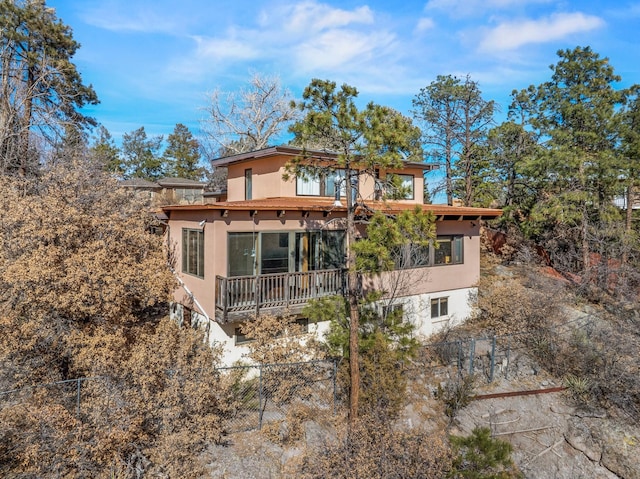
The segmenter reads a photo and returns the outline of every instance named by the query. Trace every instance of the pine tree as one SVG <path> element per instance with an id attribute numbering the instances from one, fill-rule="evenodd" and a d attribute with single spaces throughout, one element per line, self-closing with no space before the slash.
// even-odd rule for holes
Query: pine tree
<path id="1" fill-rule="evenodd" d="M 123 162 L 120 156 L 120 150 L 116 145 L 109 131 L 104 126 L 100 125 L 98 129 L 98 134 L 90 148 L 90 154 L 102 167 L 106 171 L 114 173 L 119 176 L 123 175 L 125 170 Z"/>
<path id="2" fill-rule="evenodd" d="M 513 479 L 522 477 L 510 457 L 513 447 L 508 443 L 491 437 L 491 432 L 489 428 L 475 428 L 470 436 L 466 437 L 451 436 L 450 440 L 455 454 L 452 471 L 448 476 L 454 479 Z"/>
<path id="3" fill-rule="evenodd" d="M 163 140 L 162 136 L 158 136 L 149 138 L 146 133 L 144 125 L 136 130 L 124 134 L 122 144 L 123 163 L 126 177 L 147 179 L 152 181 L 159 179 L 165 175 L 165 170 L 163 161 L 159 153 Z"/>
<path id="4" fill-rule="evenodd" d="M 166 176 L 183 178 L 195 180 L 200 180 L 204 173 L 203 168 L 199 166 L 200 156 L 200 147 L 199 143 L 185 125 L 178 123 L 175 127 L 173 132 L 167 138 L 167 146 L 164 152 L 163 157 L 166 167 Z"/>
<path id="5" fill-rule="evenodd" d="M 614 84 L 620 80 L 607 58 L 602 58 L 588 47 L 558 51 L 559 61 L 552 68 L 552 78 L 535 89 L 530 88 L 524 96 L 529 96 L 532 107 L 531 124 L 546 140 L 544 153 L 532 158 L 528 165 L 538 178 L 543 178 L 546 184 L 537 204 L 533 207 L 529 220 L 533 233 L 553 229 L 554 238 L 564 237 L 568 243 L 573 243 L 581 257 L 573 259 L 581 264 L 580 268 L 587 277 L 591 276 L 591 253 L 598 232 L 605 232 L 609 221 L 618 214 L 613 205 L 613 198 L 619 183 L 620 166 L 616 154 L 616 131 L 615 113 L 623 99 L 622 93 L 614 88 Z"/>
<path id="6" fill-rule="evenodd" d="M 36 170 L 40 159 L 38 139 L 49 145 L 54 145 L 64 136 L 66 127 L 72 125 L 80 128 L 94 124 L 94 120 L 82 114 L 79 110 L 85 105 L 99 103 L 96 94 L 91 86 L 84 85 L 80 75 L 71 60 L 79 46 L 73 38 L 71 29 L 57 18 L 53 8 L 47 7 L 44 0 L 1 0 L 0 5 L 0 28 L 3 33 L 0 39 L 0 172 L 14 172 L 24 176 Z"/>
<path id="7" fill-rule="evenodd" d="M 360 302 L 363 296 L 360 286 L 362 272 L 358 268 L 354 246 L 356 229 L 356 209 L 362 202 L 358 195 L 357 180 L 360 173 L 374 177 L 377 169 L 401 168 L 405 158 L 421 161 L 420 132 L 409 119 L 390 108 L 370 103 L 361 111 L 354 102 L 358 94 L 357 89 L 345 84 L 338 88 L 335 82 L 315 79 L 304 89 L 302 101 L 296 105 L 305 115 L 303 119 L 295 123 L 289 130 L 295 135 L 295 142 L 303 147 L 303 153 L 288 165 L 288 175 L 331 175 L 338 168 L 345 171 L 345 197 L 347 205 L 346 240 L 348 277 L 347 286 L 349 333 L 350 418 L 354 422 L 358 415 L 360 387 L 359 344 L 360 318 Z M 317 164 L 306 153 L 308 148 L 317 148 L 318 144 L 336 153 L 336 160 L 330 164 Z"/>
<path id="8" fill-rule="evenodd" d="M 476 188 L 482 183 L 481 172 L 483 168 L 479 164 L 482 158 L 477 149 L 484 145 L 487 131 L 493 120 L 494 102 L 484 100 L 478 84 L 468 76 L 463 80 L 450 75 L 445 76 L 439 75 L 435 81 L 420 91 L 413 101 L 414 117 L 424 124 L 425 143 L 430 149 L 428 154 L 435 163 L 444 163 L 445 171 L 444 187 L 448 205 L 453 204 L 454 195 L 458 196 L 468 206 L 476 203 Z"/>

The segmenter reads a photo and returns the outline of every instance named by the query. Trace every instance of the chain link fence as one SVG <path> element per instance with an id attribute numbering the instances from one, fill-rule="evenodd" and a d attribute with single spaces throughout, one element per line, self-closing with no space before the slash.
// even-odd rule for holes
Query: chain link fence
<path id="1" fill-rule="evenodd" d="M 317 415 L 335 415 L 337 396 L 337 363 L 333 361 L 312 361 L 299 363 L 244 366 L 217 368 L 221 375 L 220 400 L 225 401 L 225 429 L 228 433 L 258 429 L 266 422 L 284 419 L 292 406 L 303 407 Z M 111 415 L 118 414 L 120 399 L 118 388 L 110 377 L 86 377 L 43 384 L 0 392 L 0 410 L 10 408 L 22 414 L 29 414 L 32 405 L 48 404 L 51 412 L 86 425 L 90 424 L 97 427 L 108 426 Z"/>
<path id="2" fill-rule="evenodd" d="M 454 368 L 463 373 L 483 378 L 489 383 L 499 378 L 512 379 L 519 375 L 537 375 L 545 358 L 551 358 L 559 348 L 574 340 L 578 333 L 588 333 L 593 326 L 593 321 L 581 319 L 577 321 L 571 321 L 553 328 L 541 329 L 521 332 L 508 335 L 474 338 L 462 338 L 451 341 L 427 344 L 424 347 L 424 362 L 435 367 Z"/>
<path id="3" fill-rule="evenodd" d="M 227 418 L 227 432 L 236 432 L 262 428 L 265 422 L 280 420 L 284 419 L 293 406 L 311 409 L 318 415 L 335 415 L 337 396 L 337 361 L 312 361 L 300 363 L 260 365 L 219 368 L 224 380 L 228 382 L 230 412 Z"/>

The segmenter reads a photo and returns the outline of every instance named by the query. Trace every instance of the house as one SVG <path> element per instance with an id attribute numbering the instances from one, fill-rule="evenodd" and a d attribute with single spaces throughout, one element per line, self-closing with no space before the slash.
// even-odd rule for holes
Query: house
<path id="1" fill-rule="evenodd" d="M 173 205 L 162 208 L 168 220 L 167 238 L 180 286 L 175 293 L 171 313 L 176 320 L 193 324 L 207 324 L 210 342 L 224 345 L 226 364 L 241 359 L 246 338 L 239 333 L 239 325 L 256 314 L 287 311 L 298 316 L 311 299 L 344 293 L 346 284 L 345 259 L 345 222 L 344 173 L 338 170 L 334 176 L 324 177 L 282 179 L 286 164 L 301 154 L 301 149 L 288 146 L 277 146 L 214 160 L 212 166 L 228 168 L 226 200 L 209 204 Z M 357 176 L 357 188 L 360 200 L 370 209 L 382 209 L 391 214 L 420 205 L 424 210 L 432 211 L 437 219 L 438 248 L 427 248 L 419 259 L 414 258 L 412 264 L 368 281 L 368 287 L 383 287 L 389 294 L 381 303 L 380 308 L 401 308 L 404 320 L 412 322 L 420 335 L 426 337 L 444 326 L 463 321 L 472 312 L 469 298 L 473 296 L 480 273 L 480 220 L 496 218 L 501 210 L 423 204 L 425 163 L 406 163 L 400 170 L 380 171 L 374 179 L 363 174 Z M 404 199 L 384 202 L 382 194 L 389 176 L 396 175 L 403 186 Z M 337 156 L 324 152 L 312 152 L 313 161 L 331 161 Z M 310 331 L 322 333 L 328 324 L 308 325 Z"/>
<path id="2" fill-rule="evenodd" d="M 163 178 L 156 181 L 151 181 L 138 178 L 131 178 L 120 182 L 121 187 L 129 189 L 133 191 L 137 197 L 141 198 L 153 205 L 182 204 L 200 204 L 206 201 L 204 193 L 206 183 L 200 181 L 181 178 Z"/>

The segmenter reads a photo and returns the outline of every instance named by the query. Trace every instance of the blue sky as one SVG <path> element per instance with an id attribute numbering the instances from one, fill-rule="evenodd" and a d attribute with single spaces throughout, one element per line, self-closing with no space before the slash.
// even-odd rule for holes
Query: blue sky
<path id="1" fill-rule="evenodd" d="M 282 84 L 298 97 L 312 78 L 327 79 L 357 87 L 363 104 L 371 100 L 409 114 L 413 97 L 439 75 L 467 76 L 478 82 L 485 98 L 496 100 L 505 112 L 511 91 L 546 81 L 550 75 L 549 66 L 557 62 L 557 51 L 586 45 L 609 60 L 623 80 L 621 87 L 640 82 L 640 1 L 458 0 L 368 0 L 358 1 L 232 0 L 48 0 L 48 5 L 55 8 L 59 18 L 73 29 L 75 39 L 82 44 L 74 60 L 86 83 L 92 83 L 102 103 L 85 111 L 105 126 L 119 143 L 122 134 L 144 126 L 149 135 L 170 134 L 176 123 L 184 123 L 197 135 L 208 93 L 214 90 L 234 91 L 245 85 L 253 73 L 279 76 Z"/>

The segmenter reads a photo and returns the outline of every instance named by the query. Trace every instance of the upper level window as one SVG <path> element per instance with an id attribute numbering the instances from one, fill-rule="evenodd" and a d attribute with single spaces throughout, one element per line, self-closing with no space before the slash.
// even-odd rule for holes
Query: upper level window
<path id="1" fill-rule="evenodd" d="M 245 200 L 251 200 L 252 198 L 252 169 L 246 169 L 245 172 Z"/>
<path id="2" fill-rule="evenodd" d="M 175 188 L 175 198 L 178 202 L 182 201 L 190 203 L 194 203 L 202 199 L 202 190 L 193 188 Z"/>
<path id="3" fill-rule="evenodd" d="M 434 265 L 463 264 L 464 260 L 463 253 L 464 237 L 461 235 L 437 236 L 437 248 L 434 244 L 424 245 L 409 243 L 393 249 L 393 256 L 396 269 L 410 269 Z"/>
<path id="4" fill-rule="evenodd" d="M 438 247 L 435 251 L 434 260 L 434 264 L 438 265 L 451 264 L 463 264 L 463 242 L 464 240 L 463 236 L 438 236 L 437 241 Z"/>
<path id="5" fill-rule="evenodd" d="M 386 179 L 386 194 L 391 197 L 401 199 L 406 199 L 410 200 L 414 199 L 414 175 L 389 173 Z"/>
<path id="6" fill-rule="evenodd" d="M 334 197 L 336 194 L 336 188 L 339 188 L 340 194 L 343 195 L 345 190 L 344 179 L 345 175 L 344 170 L 337 170 L 336 172 L 326 175 L 319 175 L 312 177 L 298 176 L 296 182 L 296 194 L 299 196 L 327 196 Z"/>
<path id="7" fill-rule="evenodd" d="M 182 272 L 202 278 L 204 277 L 204 233 L 201 229 L 182 229 Z"/>

